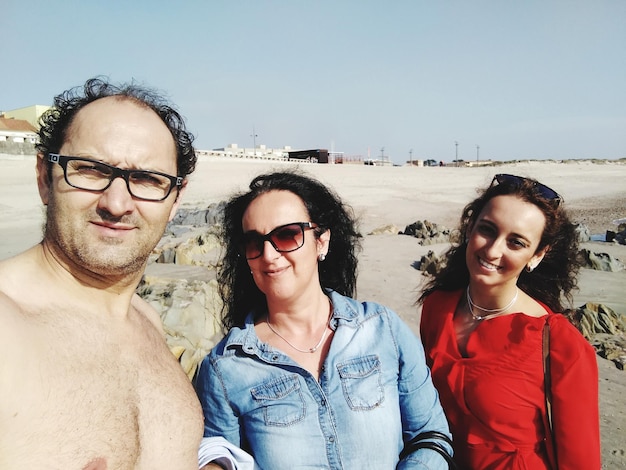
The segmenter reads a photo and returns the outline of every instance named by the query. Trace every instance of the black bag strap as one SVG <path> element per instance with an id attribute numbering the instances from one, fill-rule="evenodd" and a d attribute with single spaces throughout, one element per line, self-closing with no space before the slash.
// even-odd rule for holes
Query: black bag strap
<path id="1" fill-rule="evenodd" d="M 423 448 L 432 450 L 440 454 L 446 461 L 448 463 L 449 469 L 457 470 L 457 466 L 452 457 L 441 443 L 437 442 L 437 440 L 443 441 L 452 447 L 452 441 L 446 434 L 436 431 L 427 431 L 419 434 L 406 443 L 399 457 L 402 460 L 415 451 Z"/>

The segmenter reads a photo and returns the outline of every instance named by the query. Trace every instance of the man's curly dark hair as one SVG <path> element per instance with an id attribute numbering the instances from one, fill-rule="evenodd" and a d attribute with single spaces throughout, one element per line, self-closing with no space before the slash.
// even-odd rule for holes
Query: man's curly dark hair
<path id="1" fill-rule="evenodd" d="M 37 150 L 47 156 L 50 153 L 58 153 L 66 139 L 68 131 L 77 113 L 88 104 L 105 97 L 118 97 L 122 99 L 128 99 L 155 112 L 170 130 L 177 149 L 177 175 L 184 177 L 192 173 L 195 169 L 197 158 L 193 144 L 194 136 L 186 128 L 184 119 L 174 107 L 162 96 L 154 90 L 140 85 L 134 82 L 117 85 L 111 83 L 104 77 L 95 77 L 86 81 L 84 85 L 72 88 L 56 96 L 53 107 L 42 115 L 40 119 L 39 142 L 36 146 Z"/>

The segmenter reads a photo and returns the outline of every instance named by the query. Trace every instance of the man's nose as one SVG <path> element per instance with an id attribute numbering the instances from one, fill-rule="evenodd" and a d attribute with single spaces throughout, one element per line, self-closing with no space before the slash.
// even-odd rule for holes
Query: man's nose
<path id="1" fill-rule="evenodd" d="M 103 191 L 98 202 L 98 207 L 104 209 L 112 215 L 119 216 L 132 212 L 135 205 L 135 201 L 130 193 L 126 182 L 123 177 L 120 176 L 113 179 L 107 189 Z"/>

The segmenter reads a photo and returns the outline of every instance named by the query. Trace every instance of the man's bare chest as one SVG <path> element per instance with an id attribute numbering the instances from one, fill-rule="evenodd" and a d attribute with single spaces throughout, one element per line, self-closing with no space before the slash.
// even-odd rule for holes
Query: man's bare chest
<path id="1" fill-rule="evenodd" d="M 201 434 L 202 420 L 195 394 L 186 377 L 160 337 L 149 332 L 118 331 L 86 326 L 83 330 L 61 329 L 56 325 L 43 335 L 46 327 L 34 332 L 12 370 L 10 399 L 3 403 L 2 415 L 9 417 L 11 436 L 16 459 L 20 452 L 34 463 L 47 462 L 46 468 L 74 468 L 80 470 L 94 460 L 105 459 L 108 470 L 115 468 L 157 468 L 168 459 L 189 451 Z M 56 459 L 58 466 L 51 465 Z"/>

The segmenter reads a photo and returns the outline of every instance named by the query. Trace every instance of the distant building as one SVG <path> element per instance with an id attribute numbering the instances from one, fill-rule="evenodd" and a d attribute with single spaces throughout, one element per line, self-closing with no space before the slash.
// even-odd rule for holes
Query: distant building
<path id="1" fill-rule="evenodd" d="M 8 111 L 0 112 L 0 153 L 4 153 L 18 155 L 35 155 L 35 145 L 38 141 L 39 117 L 46 111 L 51 108 L 49 106 L 36 105 Z"/>
<path id="2" fill-rule="evenodd" d="M 0 118 L 0 153 L 15 155 L 32 155 L 36 154 L 35 145 L 38 141 L 37 129 L 28 122 L 24 120 L 14 119 Z"/>
<path id="3" fill-rule="evenodd" d="M 313 163 L 329 163 L 329 153 L 327 149 L 311 149 L 309 150 L 304 150 L 292 151 L 288 152 L 288 156 L 289 160 L 301 160 Z"/>
<path id="4" fill-rule="evenodd" d="M 27 142 L 32 144 L 36 143 L 38 138 L 37 129 L 26 120 L 0 117 L 0 142 L 9 142 L 22 143 Z"/>
<path id="5" fill-rule="evenodd" d="M 11 118 L 19 120 L 24 120 L 30 123 L 35 129 L 39 130 L 39 119 L 43 113 L 50 109 L 50 106 L 38 105 L 34 105 L 26 107 L 7 111 L 0 112 L 0 117 L 7 118 Z"/>
<path id="6" fill-rule="evenodd" d="M 224 157 L 242 159 L 271 160 L 314 163 L 356 163 L 355 157 L 347 157 L 341 152 L 328 151 L 327 149 L 293 150 L 290 146 L 286 146 L 276 149 L 268 148 L 264 145 L 259 145 L 254 148 L 242 148 L 234 143 L 222 148 L 217 148 L 210 150 L 196 150 L 197 156 Z"/>
<path id="7" fill-rule="evenodd" d="M 268 148 L 264 145 L 259 145 L 255 148 L 241 148 L 236 144 L 232 143 L 225 147 L 208 150 L 196 150 L 197 156 L 227 157 L 243 159 L 281 160 L 288 160 L 288 152 L 292 149 L 288 145 L 281 149 L 274 149 Z"/>

